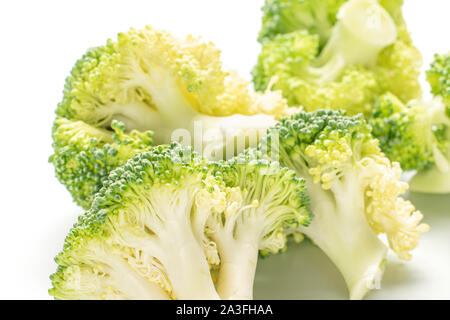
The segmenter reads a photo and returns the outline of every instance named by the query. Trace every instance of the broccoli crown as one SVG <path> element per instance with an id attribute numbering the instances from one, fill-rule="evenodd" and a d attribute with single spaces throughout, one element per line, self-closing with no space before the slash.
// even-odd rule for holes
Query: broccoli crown
<path id="1" fill-rule="evenodd" d="M 399 162 L 403 170 L 423 170 L 434 164 L 434 147 L 439 144 L 442 149 L 444 145 L 438 139 L 439 135 L 433 135 L 433 125 L 430 120 L 427 108 L 420 103 L 409 103 L 405 105 L 396 97 L 389 93 L 379 97 L 376 103 L 369 122 L 372 127 L 372 133 L 380 142 L 380 146 L 383 151 L 391 161 Z"/>
<path id="2" fill-rule="evenodd" d="M 428 226 L 418 224 L 423 216 L 411 204 L 400 197 L 409 186 L 400 180 L 401 170 L 398 162 L 391 163 L 380 150 L 378 142 L 371 134 L 371 128 L 360 114 L 349 118 L 343 111 L 319 110 L 311 113 L 301 112 L 289 118 L 282 119 L 276 126 L 268 130 L 267 136 L 263 138 L 260 147 L 272 156 L 271 145 L 279 146 L 279 158 L 281 164 L 294 170 L 301 177 L 309 181 L 308 189 L 312 200 L 317 199 L 323 199 L 323 194 L 327 194 L 327 198 L 333 194 L 336 202 L 340 204 L 347 195 L 347 201 L 352 202 L 362 199 L 364 210 L 361 214 L 367 217 L 367 222 L 375 233 L 386 233 L 391 247 L 402 259 L 410 259 L 410 251 L 416 246 L 421 233 L 427 230 Z M 322 189 L 311 189 L 311 185 L 320 185 Z M 320 214 L 313 209 L 315 216 Z"/>
<path id="3" fill-rule="evenodd" d="M 256 90 L 280 89 L 290 105 L 301 105 L 308 111 L 319 109 L 345 109 L 350 114 L 364 113 L 368 116 L 377 97 L 384 92 L 389 91 L 395 94 L 404 102 L 422 95 L 418 79 L 421 63 L 421 56 L 418 50 L 413 46 L 401 14 L 402 1 L 391 0 L 387 1 L 361 0 L 337 1 L 326 10 L 320 9 L 321 14 L 317 15 L 309 8 L 327 8 L 328 1 L 315 0 L 305 1 L 279 1 L 273 0 L 265 2 L 268 8 L 296 8 L 299 12 L 289 14 L 290 19 L 284 19 L 285 15 L 272 13 L 275 9 L 265 9 L 262 32 L 267 33 L 264 26 L 282 25 L 281 20 L 293 27 L 285 32 L 275 28 L 270 29 L 275 31 L 262 42 L 262 49 L 252 73 Z M 326 36 L 316 28 L 310 28 L 301 23 L 312 20 L 329 31 Z M 289 23 L 297 14 L 299 18 L 299 24 Z M 377 21 L 377 29 L 369 21 Z M 322 19 L 333 14 L 334 19 Z M 308 19 L 301 19 L 302 15 L 308 15 Z"/>
<path id="4" fill-rule="evenodd" d="M 286 240 L 282 228 L 308 224 L 310 216 L 304 191 L 304 180 L 296 178 L 294 172 L 263 161 L 250 161 L 241 157 L 239 161 L 209 163 L 186 147 L 174 143 L 169 145 L 155 147 L 132 158 L 124 165 L 112 171 L 95 197 L 91 209 L 81 216 L 68 235 L 62 251 L 55 259 L 59 267 L 51 277 L 53 287 L 49 293 L 59 299 L 111 299 L 115 298 L 148 299 L 215 299 L 219 297 L 214 286 L 210 270 L 221 266 L 222 258 L 228 257 L 222 243 L 216 244 L 215 237 L 223 239 L 214 233 L 224 224 L 231 228 L 224 233 L 247 245 L 249 239 L 256 239 L 255 255 L 258 251 L 275 253 L 284 248 Z M 232 282 L 233 278 L 222 276 L 222 282 Z M 248 268 L 253 273 L 256 263 Z M 253 284 L 253 277 L 245 281 Z"/>
<path id="5" fill-rule="evenodd" d="M 265 90 L 273 82 L 273 87 L 282 91 L 290 105 L 301 105 L 309 111 L 317 109 L 345 109 L 354 114 L 361 112 L 366 113 L 371 107 L 371 102 L 379 94 L 380 90 L 376 76 L 371 72 L 359 66 L 353 66 L 346 69 L 342 75 L 341 81 L 333 81 L 319 86 L 314 84 L 314 76 L 307 76 L 310 65 L 317 57 L 319 50 L 319 37 L 304 30 L 293 31 L 293 32 L 276 36 L 273 40 L 264 43 L 256 65 L 252 72 L 254 84 L 257 90 Z"/>
<path id="6" fill-rule="evenodd" d="M 430 83 L 432 93 L 436 96 L 441 96 L 447 108 L 447 114 L 450 118 L 450 53 L 442 54 L 443 55 L 436 54 L 434 60 L 431 65 L 429 69 L 426 73 L 428 82 Z"/>
<path id="7" fill-rule="evenodd" d="M 247 222 L 253 219 L 260 219 L 265 222 L 261 226 L 259 247 L 260 253 L 264 256 L 270 253 L 275 253 L 285 249 L 286 237 L 284 230 L 298 227 L 299 225 L 308 226 L 313 216 L 309 209 L 309 198 L 306 193 L 305 180 L 296 176 L 295 172 L 285 167 L 280 167 L 279 162 L 272 162 L 266 159 L 255 149 L 249 149 L 226 162 L 217 162 L 212 164 L 214 175 L 222 180 L 228 188 L 236 188 L 241 191 L 241 205 L 235 208 L 240 210 L 229 210 L 223 216 L 217 217 L 214 222 L 220 224 L 224 222 L 234 238 L 244 237 L 248 227 Z"/>
<path id="8" fill-rule="evenodd" d="M 290 167 L 295 167 L 297 171 L 312 176 L 315 183 L 321 183 L 325 189 L 329 189 L 335 179 L 339 179 L 343 168 L 352 167 L 354 163 L 368 156 L 381 156 L 377 141 L 370 134 L 371 129 L 361 115 L 346 117 L 344 111 L 324 110 L 319 110 L 312 113 L 302 112 L 281 120 L 275 127 L 269 130 L 267 135 L 262 142 L 270 150 L 271 141 L 279 138 L 280 150 L 280 162 Z"/>
<path id="9" fill-rule="evenodd" d="M 59 299 L 161 298 L 166 298 L 186 294 L 185 288 L 174 279 L 169 278 L 180 265 L 193 272 L 192 267 L 200 268 L 195 272 L 209 274 L 209 268 L 203 260 L 202 251 L 189 228 L 191 211 L 194 196 L 198 190 L 204 188 L 202 181 L 201 161 L 189 150 L 174 144 L 170 146 L 158 146 L 150 151 L 139 154 L 112 172 L 95 198 L 91 209 L 81 216 L 70 232 L 66 239 L 63 250 L 55 259 L 59 266 L 57 272 L 51 276 L 53 287 L 49 293 Z M 205 285 L 202 289 L 208 288 L 208 277 L 197 277 L 199 287 Z M 193 254 L 184 260 L 182 256 L 177 254 L 178 250 L 186 250 L 186 255 Z M 121 278 L 130 281 L 124 284 Z M 214 286 L 210 280 L 209 289 Z M 196 278 L 194 272 L 190 277 Z"/>
<path id="10" fill-rule="evenodd" d="M 63 100 L 58 106 L 57 113 L 61 117 L 74 118 L 92 123 L 105 122 L 116 113 L 128 116 L 125 110 L 130 103 L 140 103 L 151 110 L 158 110 L 160 115 L 170 110 L 170 104 L 159 101 L 154 88 L 155 84 L 164 85 L 175 85 L 179 90 L 179 94 L 189 101 L 189 107 L 204 114 L 219 116 L 231 115 L 235 113 L 250 114 L 266 111 L 269 106 L 263 102 L 248 89 L 248 84 L 234 73 L 223 71 L 220 59 L 220 51 L 211 43 L 205 43 L 189 35 L 183 42 L 166 32 L 147 27 L 143 30 L 130 29 L 127 33 L 119 33 L 116 41 L 108 40 L 105 45 L 89 49 L 81 59 L 77 61 L 66 81 Z M 283 108 L 283 102 L 280 98 L 277 104 L 273 99 L 274 104 L 270 108 Z"/>
<path id="11" fill-rule="evenodd" d="M 104 179 L 108 176 L 109 172 L 117 167 L 122 165 L 135 154 L 148 150 L 152 146 L 152 131 L 140 132 L 134 130 L 125 135 L 125 127 L 123 123 L 114 120 L 111 125 L 111 131 L 91 126 L 85 122 L 70 120 L 58 117 L 55 121 L 52 134 L 54 153 L 49 160 L 54 165 L 56 176 L 67 188 L 72 195 L 75 202 L 85 209 L 89 208 L 96 192 L 100 190 Z"/>
<path id="12" fill-rule="evenodd" d="M 307 0 L 266 0 L 262 9 L 263 15 L 262 27 L 258 39 L 261 42 L 272 39 L 279 34 L 285 34 L 299 29 L 306 30 L 314 34 L 319 35 L 323 43 L 329 38 L 332 27 L 336 21 L 336 15 L 340 7 L 346 0 L 327 0 L 323 1 Z"/>
<path id="13" fill-rule="evenodd" d="M 83 249 L 84 242 L 91 238 L 108 237 L 113 230 L 109 229 L 108 223 L 122 214 L 124 209 L 134 205 L 138 208 L 144 204 L 141 192 L 147 193 L 153 186 L 171 185 L 176 186 L 185 182 L 191 183 L 190 176 L 201 176 L 201 162 L 197 155 L 175 143 L 168 146 L 160 145 L 147 152 L 141 153 L 132 158 L 123 166 L 111 172 L 105 181 L 103 187 L 97 195 L 90 210 L 79 217 L 79 221 L 75 224 L 66 239 L 63 251 L 57 256 L 56 261 L 61 265 L 69 262 L 74 250 Z M 135 216 L 128 219 L 139 218 Z"/>
<path id="14" fill-rule="evenodd" d="M 379 139 L 381 148 L 386 155 L 393 161 L 398 161 L 405 170 L 414 170 L 423 171 L 436 164 L 444 173 L 448 170 L 450 161 L 450 120 L 448 95 L 450 84 L 448 77 L 448 72 L 450 64 L 450 59 L 444 55 L 436 55 L 427 74 L 427 78 L 432 88 L 432 92 L 435 96 L 431 101 L 413 100 L 405 104 L 393 94 L 388 93 L 379 97 L 373 110 L 370 120 L 373 130 L 373 135 Z"/>

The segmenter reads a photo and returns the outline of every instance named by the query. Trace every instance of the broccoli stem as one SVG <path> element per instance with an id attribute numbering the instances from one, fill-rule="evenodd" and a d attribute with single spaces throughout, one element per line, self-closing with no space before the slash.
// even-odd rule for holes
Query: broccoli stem
<path id="1" fill-rule="evenodd" d="M 179 221 L 176 217 L 162 221 L 163 225 L 157 225 L 157 222 L 151 223 L 145 222 L 146 228 L 155 234 L 148 238 L 143 238 L 137 237 L 129 233 L 123 232 L 121 236 L 125 239 L 126 243 L 133 243 L 133 246 L 145 253 L 145 255 L 154 257 L 162 263 L 171 285 L 174 296 L 178 299 L 209 300 L 218 300 L 220 298 L 215 289 L 211 276 L 208 263 L 205 258 L 203 250 L 195 237 L 190 230 L 189 222 L 183 216 L 191 216 L 185 211 L 190 209 L 173 206 L 174 207 L 165 209 L 178 214 Z M 168 206 L 171 203 L 165 199 L 161 201 L 166 201 Z M 161 214 L 162 218 L 170 215 Z M 161 206 L 156 212 L 161 212 Z M 187 203 L 181 203 L 180 206 L 182 206 Z"/>
<path id="2" fill-rule="evenodd" d="M 145 199 L 145 207 L 136 206 L 137 216 L 145 217 L 146 237 L 144 238 L 128 235 L 127 241 L 150 256 L 154 257 L 160 261 L 164 267 L 170 281 L 174 296 L 178 299 L 218 300 L 220 298 L 215 289 L 211 276 L 209 267 L 203 249 L 195 237 L 191 227 L 193 196 L 198 189 L 199 177 L 194 175 L 191 181 L 185 181 L 186 185 L 180 189 L 163 185 L 158 188 L 154 187 L 153 192 L 145 192 L 140 195 L 138 190 L 134 189 L 141 199 Z"/>
<path id="3" fill-rule="evenodd" d="M 381 278 L 383 271 L 382 267 L 387 255 L 387 248 L 380 240 L 370 227 L 366 219 L 364 209 L 364 195 L 356 176 L 350 172 L 333 184 L 331 190 L 323 190 L 321 186 L 313 183 L 311 179 L 307 179 L 307 189 L 311 197 L 311 210 L 316 215 L 309 227 L 300 227 L 300 230 L 325 252 L 342 273 L 350 292 L 350 299 L 362 299 L 367 292 L 375 287 Z"/>
<path id="4" fill-rule="evenodd" d="M 217 291 L 222 299 L 233 300 L 249 300 L 253 299 L 253 286 L 258 256 L 258 248 L 257 241 L 241 241 L 231 240 L 233 245 L 227 244 L 223 249 L 219 247 L 219 251 L 222 252 L 217 287 Z"/>
<path id="5" fill-rule="evenodd" d="M 110 105 L 104 110 L 109 114 L 104 116 L 110 120 L 104 124 L 109 127 L 113 119 L 123 122 L 127 131 L 136 130 L 143 132 L 151 129 L 152 128 L 159 128 L 162 120 L 159 113 L 149 105 L 143 102 L 133 102 L 125 105 L 121 105 L 113 104 Z M 161 136 L 161 132 L 154 132 L 160 136 Z"/>
<path id="6" fill-rule="evenodd" d="M 179 299 L 210 300 L 219 300 L 220 298 L 215 289 L 206 259 L 202 250 L 193 236 L 190 236 L 185 239 L 186 243 L 177 248 L 173 248 L 176 255 L 181 258 L 171 262 L 174 264 L 166 264 L 167 272 L 174 288 L 175 296 Z"/>
<path id="7" fill-rule="evenodd" d="M 340 9 L 337 16 L 338 22 L 333 30 L 330 38 L 312 67 L 308 69 L 310 80 L 322 85 L 337 80 L 346 67 L 354 65 L 375 66 L 378 55 L 382 49 L 393 43 L 397 37 L 397 33 L 395 24 L 387 11 L 375 0 L 351 0 L 344 4 Z"/>

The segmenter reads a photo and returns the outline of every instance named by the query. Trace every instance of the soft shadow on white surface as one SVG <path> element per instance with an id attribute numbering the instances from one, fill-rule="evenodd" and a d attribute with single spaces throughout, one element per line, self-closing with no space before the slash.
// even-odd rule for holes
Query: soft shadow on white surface
<path id="1" fill-rule="evenodd" d="M 272 256 L 259 260 L 255 281 L 254 290 L 254 299 L 347 299 L 347 290 L 343 279 L 338 270 L 320 249 L 311 244 L 308 239 L 299 244 L 291 243 L 287 251 L 284 253 Z"/>
<path id="2" fill-rule="evenodd" d="M 411 193 L 407 196 L 424 215 L 424 221 L 431 226 L 431 230 L 422 237 L 419 245 L 413 252 L 413 259 L 409 262 L 401 261 L 390 252 L 380 290 L 375 290 L 369 293 L 366 299 L 450 299 L 450 195 L 430 195 Z M 321 250 L 306 240 L 299 244 L 292 243 L 285 253 L 268 257 L 259 261 L 255 282 L 254 295 L 256 299 L 348 299 L 348 295 L 344 280 L 337 269 Z"/>

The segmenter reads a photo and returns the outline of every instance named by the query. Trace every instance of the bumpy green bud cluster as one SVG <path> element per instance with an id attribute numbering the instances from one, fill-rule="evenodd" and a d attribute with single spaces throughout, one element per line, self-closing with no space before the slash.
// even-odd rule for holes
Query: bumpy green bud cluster
<path id="1" fill-rule="evenodd" d="M 90 207 L 95 193 L 101 189 L 104 180 L 113 169 L 124 164 L 127 160 L 136 154 L 147 150 L 151 147 L 153 133 L 149 131 L 144 132 L 132 131 L 126 135 L 124 124 L 113 120 L 110 130 L 95 128 L 81 121 L 73 121 L 62 118 L 56 118 L 52 132 L 54 153 L 49 160 L 54 165 L 56 175 L 60 182 L 64 184 L 72 195 L 76 203 L 86 209 Z"/>
<path id="2" fill-rule="evenodd" d="M 179 189 L 191 187 L 202 188 L 201 178 L 205 171 L 204 163 L 188 148 L 181 147 L 178 143 L 172 145 L 155 147 L 149 151 L 141 153 L 132 158 L 123 166 L 114 170 L 104 182 L 103 187 L 97 194 L 90 210 L 79 217 L 76 223 L 66 238 L 63 250 L 55 259 L 59 266 L 57 272 L 51 276 L 53 287 L 49 293 L 57 298 L 81 298 L 96 294 L 96 290 L 101 289 L 100 285 L 87 295 L 83 297 L 83 284 L 78 283 L 69 290 L 76 290 L 72 292 L 65 291 L 71 282 L 76 282 L 84 265 L 88 269 L 79 281 L 83 281 L 84 277 L 88 277 L 95 281 L 103 282 L 97 279 L 102 276 L 97 270 L 102 268 L 100 261 L 105 258 L 102 254 L 111 255 L 106 248 L 113 243 L 116 252 L 128 250 L 122 244 L 115 242 L 119 238 L 128 232 L 136 232 L 137 236 L 142 232 L 140 223 L 144 222 L 146 211 L 142 209 L 148 206 L 145 194 L 152 188 L 160 186 L 167 186 Z M 119 224 L 124 230 L 116 229 Z M 78 274 L 73 275 L 75 269 Z M 97 299 L 102 297 L 96 295 Z"/>
<path id="3" fill-rule="evenodd" d="M 260 91 L 271 89 L 281 90 L 291 106 L 302 106 L 307 111 L 322 109 L 346 110 L 350 116 L 363 112 L 368 117 L 377 98 L 385 92 L 391 92 L 403 101 L 419 98 L 422 93 L 418 79 L 421 63 L 421 54 L 413 45 L 402 16 L 402 0 L 367 1 L 363 0 L 337 1 L 307 0 L 267 0 L 263 10 L 263 25 L 260 36 L 262 49 L 252 73 L 255 88 Z M 365 22 L 382 17 L 375 29 Z M 369 15 L 364 19 L 356 19 L 361 15 Z M 351 14 L 347 14 L 348 10 L 357 10 Z M 370 17 L 371 12 L 378 12 Z M 366 5 L 366 10 L 360 9 Z M 368 34 L 377 29 L 374 34 Z"/>
<path id="4" fill-rule="evenodd" d="M 147 106 L 155 108 L 149 93 L 137 84 L 135 78 L 139 76 L 145 77 L 144 73 L 149 71 L 156 65 L 162 66 L 175 75 L 184 83 L 187 92 L 197 92 L 200 96 L 204 91 L 210 98 L 215 98 L 223 89 L 224 80 L 227 74 L 221 70 L 221 64 L 218 58 L 220 52 L 214 47 L 210 48 L 207 44 L 202 45 L 192 38 L 186 39 L 192 43 L 191 47 L 182 48 L 182 44 L 168 33 L 155 30 L 148 27 L 143 30 L 130 29 L 127 33 L 119 33 L 116 41 L 108 40 L 106 45 L 93 48 L 87 51 L 76 63 L 66 81 L 63 101 L 58 105 L 57 114 L 64 117 L 80 119 L 91 123 L 107 121 L 101 109 L 112 104 L 122 105 L 132 102 L 142 102 Z M 211 63 L 198 64 L 196 55 L 202 56 L 202 53 L 212 56 Z"/>
<path id="5" fill-rule="evenodd" d="M 263 91 L 270 87 L 282 91 L 289 104 L 293 106 L 303 106 L 309 111 L 320 109 L 347 109 L 351 114 L 366 113 L 371 109 L 373 101 L 380 91 L 376 76 L 372 73 L 360 67 L 350 67 L 343 74 L 341 80 L 331 82 L 318 86 L 308 76 L 310 64 L 315 60 L 319 52 L 319 37 L 304 30 L 300 30 L 278 35 L 270 41 L 264 43 L 256 65 L 252 72 L 254 85 L 257 90 Z"/>
<path id="6" fill-rule="evenodd" d="M 332 27 L 336 21 L 336 15 L 340 6 L 347 0 L 323 0 L 319 1 L 311 0 L 267 0 L 262 8 L 263 16 L 262 28 L 259 35 L 259 42 L 272 39 L 278 34 L 282 34 L 301 29 L 306 30 L 312 33 L 320 35 L 322 45 L 328 39 Z"/>
<path id="7" fill-rule="evenodd" d="M 372 127 L 372 133 L 380 142 L 380 146 L 382 150 L 391 161 L 399 162 L 403 170 L 422 170 L 430 166 L 433 162 L 433 144 L 429 142 L 434 140 L 430 122 L 425 106 L 418 104 L 404 104 L 392 94 L 387 94 L 380 97 L 377 101 L 369 122 Z"/>
<path id="8" fill-rule="evenodd" d="M 367 223 L 376 234 L 386 233 L 391 247 L 402 259 L 410 259 L 410 252 L 416 245 L 421 233 L 428 230 L 428 226 L 419 224 L 423 216 L 410 203 L 399 196 L 408 189 L 408 184 L 399 180 L 402 172 L 398 163 L 390 161 L 380 150 L 377 139 L 371 135 L 371 127 L 361 115 L 347 117 L 343 111 L 319 110 L 311 113 L 303 112 L 281 120 L 276 126 L 268 130 L 267 137 L 263 139 L 260 148 L 261 152 L 267 151 L 269 157 L 273 158 L 278 155 L 282 165 L 292 169 L 307 182 L 308 191 L 311 195 L 311 203 L 313 211 L 318 218 L 313 220 L 310 227 L 303 229 L 305 234 L 311 237 L 317 243 L 323 240 L 322 235 L 327 223 L 333 225 L 334 231 L 338 224 L 354 223 L 356 217 L 361 218 L 363 223 Z M 332 241 L 326 245 L 322 244 L 322 248 L 327 252 Z M 349 242 L 343 242 L 347 248 Z"/>
<path id="9" fill-rule="evenodd" d="M 450 102 L 449 98 L 450 82 L 449 72 L 450 68 L 450 55 L 436 55 L 427 74 L 427 79 L 431 86 L 434 97 L 430 101 L 418 100 L 412 100 L 405 104 L 399 98 L 390 93 L 385 94 L 376 101 L 369 121 L 373 129 L 373 135 L 379 139 L 382 151 L 393 161 L 399 162 L 404 170 L 414 170 L 423 171 L 435 164 L 443 171 L 447 171 L 448 162 L 450 122 Z"/>
<path id="10" fill-rule="evenodd" d="M 274 128 L 269 129 L 267 137 L 262 140 L 261 149 L 267 148 L 270 156 L 270 145 L 279 138 L 280 163 L 307 175 L 311 175 L 315 183 L 320 183 L 324 189 L 328 189 L 335 178 L 339 178 L 342 170 L 353 166 L 355 162 L 367 156 L 376 156 L 381 154 L 379 149 L 377 140 L 372 137 L 370 132 L 371 128 L 366 123 L 362 115 L 347 117 L 343 111 L 325 110 L 319 110 L 311 113 L 301 112 L 289 118 L 282 119 Z"/>
<path id="11" fill-rule="evenodd" d="M 258 58 L 258 63 L 252 71 L 255 88 L 260 91 L 264 90 L 268 87 L 273 76 L 277 74 L 281 77 L 281 75 L 292 76 L 296 74 L 301 74 L 302 70 L 311 62 L 318 53 L 319 47 L 319 37 L 304 30 L 301 30 L 275 36 L 273 40 L 267 42 L 263 45 L 262 50 Z M 289 103 L 293 104 L 294 100 L 290 99 Z M 287 87 L 283 90 L 288 90 L 291 88 Z M 293 50 L 296 54 L 292 54 Z M 285 67 L 280 67 L 281 64 Z"/>
<path id="12" fill-rule="evenodd" d="M 56 259 L 59 264 L 64 264 L 64 258 L 70 249 L 79 245 L 80 240 L 84 242 L 87 236 L 89 238 L 97 235 L 102 232 L 102 227 L 105 223 L 108 216 L 119 213 L 119 208 L 138 203 L 132 202 L 135 200 L 141 201 L 135 188 L 145 190 L 149 190 L 153 185 L 162 184 L 171 184 L 176 185 L 180 184 L 185 177 L 193 173 L 201 168 L 198 157 L 187 148 L 183 148 L 178 144 L 172 144 L 168 146 L 161 145 L 153 148 L 149 151 L 141 153 L 133 157 L 124 165 L 111 172 L 111 174 L 105 180 L 102 188 L 97 194 L 90 210 L 85 214 L 80 216 L 78 221 L 74 226 L 65 241 L 64 250 Z"/>
<path id="13" fill-rule="evenodd" d="M 112 78 L 118 71 L 115 65 L 119 59 L 118 55 L 115 51 L 115 47 L 113 41 L 108 41 L 106 45 L 92 48 L 85 53 L 82 58 L 77 61 L 71 71 L 70 76 L 66 78 L 63 94 L 63 99 L 58 105 L 56 112 L 58 116 L 70 119 L 89 119 L 88 114 L 91 113 L 95 114 L 95 110 L 109 101 L 112 97 L 104 94 L 104 88 L 107 87 L 110 81 L 108 79 Z"/>
<path id="14" fill-rule="evenodd" d="M 99 211 L 106 206 L 113 204 L 121 205 L 123 199 L 127 196 L 133 197 L 137 195 L 127 194 L 127 190 L 134 185 L 141 186 L 144 190 L 148 190 L 152 185 L 161 184 L 170 184 L 177 185 L 191 173 L 195 173 L 195 170 L 200 171 L 203 160 L 200 158 L 188 148 L 183 147 L 177 143 L 173 143 L 170 145 L 161 145 L 152 148 L 148 151 L 137 155 L 133 157 L 124 165 L 113 171 L 104 182 L 104 186 L 96 196 L 91 209 Z M 128 201 L 133 199 L 128 199 L 124 201 L 124 206 Z"/>
<path id="15" fill-rule="evenodd" d="M 434 59 L 429 70 L 427 70 L 427 79 L 431 86 L 432 92 L 435 96 L 441 96 L 447 108 L 447 113 L 450 118 L 450 53 L 442 54 L 443 55 L 436 54 Z"/>
<path id="16" fill-rule="evenodd" d="M 108 40 L 105 45 L 91 48 L 76 63 L 66 81 L 63 101 L 58 105 L 57 114 L 63 117 L 80 120 L 97 125 L 108 124 L 115 113 L 134 116 L 126 112 L 128 108 L 141 106 L 140 110 L 149 108 L 147 116 L 152 115 L 158 122 L 158 111 L 164 114 L 166 108 L 171 108 L 168 112 L 179 106 L 165 105 L 160 101 L 156 101 L 151 97 L 155 90 L 154 85 L 179 86 L 176 93 L 190 101 L 192 109 L 202 113 L 217 116 L 231 115 L 235 113 L 248 114 L 279 112 L 286 107 L 281 97 L 271 99 L 271 106 L 258 95 L 248 89 L 248 83 L 234 74 L 223 70 L 219 50 L 211 43 L 205 43 L 189 35 L 183 42 L 170 34 L 147 26 L 145 29 L 139 30 L 134 29 L 118 34 L 117 40 Z"/>
<path id="17" fill-rule="evenodd" d="M 308 226 L 313 216 L 309 209 L 309 198 L 306 193 L 305 180 L 296 176 L 295 172 L 288 168 L 280 166 L 278 162 L 270 161 L 262 155 L 262 153 L 256 149 L 249 149 L 226 162 L 222 162 L 213 164 L 215 176 L 223 180 L 226 185 L 231 188 L 238 188 L 243 191 L 244 199 L 244 203 L 251 204 L 256 202 L 255 208 L 259 207 L 263 208 L 264 215 L 270 216 L 269 222 L 265 222 L 267 226 L 264 229 L 265 240 L 260 248 L 260 253 L 264 255 L 270 253 L 274 253 L 284 249 L 286 242 L 286 238 L 283 230 L 293 228 L 297 228 L 299 225 Z M 274 237 L 279 237 L 279 241 L 274 241 Z M 274 246 L 277 242 L 279 246 Z"/>
<path id="18" fill-rule="evenodd" d="M 400 99 L 405 102 L 414 99 L 420 98 L 422 94 L 422 90 L 418 80 L 420 73 L 420 68 L 422 64 L 422 57 L 420 51 L 409 42 L 402 40 L 398 40 L 392 45 L 384 49 L 379 55 L 377 63 L 377 68 L 375 73 L 379 87 L 379 95 L 386 92 L 390 92 L 394 94 Z M 374 102 L 372 100 L 372 107 Z"/>

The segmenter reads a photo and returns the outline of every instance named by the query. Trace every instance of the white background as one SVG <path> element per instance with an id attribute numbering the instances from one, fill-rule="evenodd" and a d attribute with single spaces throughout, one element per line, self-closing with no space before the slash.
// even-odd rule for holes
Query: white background
<path id="1" fill-rule="evenodd" d="M 1 136 L 0 163 L 0 299 L 48 299 L 47 290 L 50 285 L 49 276 L 56 268 L 53 258 L 61 248 L 66 234 L 80 210 L 72 202 L 68 192 L 55 178 L 52 166 L 46 161 L 52 152 L 50 136 L 55 107 L 61 99 L 64 80 L 74 63 L 89 47 L 103 44 L 107 38 L 131 27 L 140 28 L 147 24 L 173 32 L 177 36 L 192 34 L 214 42 L 222 51 L 225 66 L 237 69 L 242 76 L 250 79 L 250 73 L 259 51 L 259 46 L 256 40 L 260 25 L 262 0 L 175 0 L 119 1 L 80 0 L 76 1 L 0 1 L 0 103 L 3 111 L 0 123 Z M 431 60 L 434 52 L 445 52 L 450 50 L 449 36 L 450 26 L 450 0 L 405 0 L 404 14 L 415 43 L 423 53 L 425 67 Z M 449 281 L 449 265 L 434 268 L 433 273 L 445 273 L 440 275 L 442 281 Z M 450 246 L 438 243 L 439 250 L 450 251 Z M 433 297 L 432 286 L 429 295 L 425 292 L 417 297 Z M 269 287 L 273 281 L 260 275 Z M 423 257 L 429 257 L 430 252 L 419 250 Z"/>

